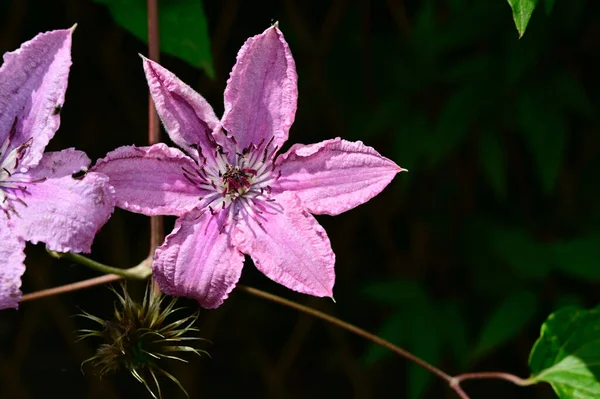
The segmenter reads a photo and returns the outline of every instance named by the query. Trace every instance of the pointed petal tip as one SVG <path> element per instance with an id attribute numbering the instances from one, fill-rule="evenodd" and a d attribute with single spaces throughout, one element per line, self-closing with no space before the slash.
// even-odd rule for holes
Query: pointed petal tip
<path id="1" fill-rule="evenodd" d="M 337 303 L 334 297 L 332 296 L 334 295 L 330 296 L 330 298 L 336 305 Z"/>
<path id="2" fill-rule="evenodd" d="M 68 30 L 72 31 L 70 32 L 73 33 L 77 27 L 78 25 L 78 23 L 76 23 Z"/>

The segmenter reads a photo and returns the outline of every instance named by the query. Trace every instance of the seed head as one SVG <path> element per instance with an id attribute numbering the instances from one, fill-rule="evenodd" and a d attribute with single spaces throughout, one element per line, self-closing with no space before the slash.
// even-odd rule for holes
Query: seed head
<path id="1" fill-rule="evenodd" d="M 129 295 L 125 284 L 121 284 L 123 295 L 111 288 L 119 300 L 115 302 L 113 319 L 109 321 L 103 320 L 84 311 L 81 316 L 93 321 L 101 327 L 97 330 L 91 329 L 79 330 L 79 339 L 98 337 L 104 341 L 97 350 L 95 355 L 81 364 L 89 363 L 98 369 L 101 376 L 125 368 L 139 382 L 143 384 L 154 399 L 160 399 L 162 396 L 157 374 L 161 374 L 172 381 L 187 395 L 186 391 L 176 377 L 164 370 L 161 365 L 166 358 L 188 363 L 186 360 L 174 355 L 183 352 L 190 352 L 200 356 L 204 354 L 209 356 L 207 352 L 187 345 L 191 342 L 205 340 L 201 338 L 186 335 L 199 330 L 193 327 L 198 317 L 198 313 L 169 322 L 170 316 L 184 308 L 175 308 L 176 298 L 171 298 L 167 305 L 161 308 L 166 297 L 161 294 L 155 295 L 152 291 L 152 283 L 148 283 L 142 303 L 134 301 Z M 151 383 L 147 382 L 151 376 Z"/>

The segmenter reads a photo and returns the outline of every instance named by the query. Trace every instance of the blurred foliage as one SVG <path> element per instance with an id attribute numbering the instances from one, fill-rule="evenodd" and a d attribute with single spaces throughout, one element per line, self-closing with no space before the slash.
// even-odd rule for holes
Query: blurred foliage
<path id="1" fill-rule="evenodd" d="M 529 362 L 532 373 L 531 379 L 535 382 L 544 381 L 550 383 L 560 399 L 595 399 L 600 397 L 600 384 L 599 380 L 600 364 L 600 308 L 585 310 L 574 308 L 564 308 L 549 316 L 546 322 L 542 325 L 540 337 L 533 348 Z"/>
<path id="2" fill-rule="evenodd" d="M 600 3 L 588 0 L 539 0 L 520 40 L 506 0 L 305 1 L 279 0 L 203 2 L 205 17 L 199 9 L 185 13 L 204 33 L 187 33 L 205 54 L 187 64 L 166 56 L 161 62 L 205 96 L 219 114 L 226 79 L 242 42 L 278 20 L 294 54 L 299 76 L 299 106 L 290 141 L 311 143 L 338 136 L 367 143 L 408 170 L 371 202 L 335 218 L 320 217 L 337 255 L 335 296 L 338 303 L 309 299 L 280 288 L 246 266 L 241 282 L 318 306 L 409 349 L 450 373 L 484 370 L 503 370 L 524 376 L 527 356 L 545 316 L 564 306 L 588 307 L 600 303 L 600 184 L 600 127 L 597 113 L 600 96 Z M 214 361 L 175 370 L 193 398 L 208 396 L 262 398 L 346 397 L 363 398 L 432 398 L 451 397 L 439 381 L 381 349 L 331 331 L 294 313 L 235 293 L 220 310 L 202 313 L 203 335 L 215 342 Z M 52 143 L 54 149 L 76 146 L 96 159 L 120 145 L 146 143 L 147 88 L 137 54 L 146 48 L 115 25 L 106 8 L 91 1 L 64 0 L 59 7 L 40 0 L 0 2 L 3 50 L 12 50 L 39 31 L 79 24 L 74 40 L 74 61 L 61 129 Z M 15 337 L 0 352 L 0 396 L 20 379 L 9 373 L 15 363 L 22 381 L 41 380 L 30 389 L 61 393 L 61 397 L 114 397 L 138 397 L 128 381 L 117 385 L 80 375 L 78 363 L 86 357 L 67 354 L 69 316 L 79 307 L 110 314 L 110 298 L 100 289 L 24 305 L 17 327 L 0 328 L 0 337 Z M 146 256 L 147 219 L 118 211 L 94 242 L 94 258 L 118 265 L 132 264 Z M 89 277 L 88 271 L 48 263 L 46 256 L 34 258 L 29 247 L 25 292 Z M 570 324 L 557 324 L 569 311 L 562 310 L 549 319 L 529 363 L 534 376 L 562 377 L 555 365 L 539 360 L 555 334 L 561 340 Z M 472 398 L 551 398 L 555 395 L 544 385 L 518 390 L 508 384 L 472 383 L 467 388 Z M 137 18 L 135 36 L 143 39 L 146 25 L 137 10 L 119 19 L 112 9 L 114 19 L 125 26 Z M 65 363 L 72 379 L 68 385 L 56 365 Z M 171 36 L 161 20 L 163 51 Z M 563 365 L 576 360 L 570 355 L 556 361 Z M 214 58 L 215 79 L 209 81 L 210 67 Z M 179 2 L 160 0 L 161 8 Z M 12 348 L 43 348 L 29 352 Z M 582 324 L 597 322 L 582 316 Z M 362 352 L 361 363 L 352 357 Z"/>
<path id="3" fill-rule="evenodd" d="M 450 356 L 463 371 L 516 339 L 546 312 L 561 305 L 582 300 L 551 282 L 569 277 L 586 282 L 597 281 L 599 276 L 600 242 L 597 225 L 588 225 L 582 209 L 572 210 L 568 216 L 560 208 L 567 173 L 581 173 L 573 168 L 573 154 L 579 152 L 587 129 L 597 129 L 596 108 L 573 66 L 555 54 L 561 36 L 572 37 L 583 15 L 585 1 L 561 2 L 544 1 L 546 12 L 561 17 L 534 16 L 526 36 L 519 40 L 511 34 L 511 27 L 497 16 L 504 15 L 502 2 L 424 1 L 415 6 L 411 29 L 402 46 L 389 46 L 383 37 L 373 36 L 373 62 L 378 95 L 384 98 L 383 104 L 369 117 L 355 108 L 347 91 L 341 104 L 354 119 L 350 127 L 356 137 L 388 135 L 396 139 L 396 160 L 410 171 L 403 196 L 410 196 L 428 182 L 432 175 L 445 176 L 451 181 L 428 189 L 438 207 L 431 225 L 454 225 L 457 229 L 449 237 L 443 227 L 434 239 L 448 240 L 455 262 L 468 267 L 461 286 L 470 300 L 456 300 L 451 292 L 433 301 L 436 287 L 406 279 L 369 284 L 364 291 L 366 295 L 393 310 L 379 331 L 382 335 L 439 365 L 443 359 L 441 342 L 448 340 L 447 348 L 461 348 L 462 355 Z M 442 202 L 454 203 L 466 184 L 473 184 L 477 178 L 477 191 L 470 194 L 473 205 L 459 217 L 451 208 L 444 212 Z M 518 29 L 522 35 L 537 1 L 511 1 Z M 372 346 L 365 355 L 367 365 L 383 359 L 386 351 Z M 416 375 L 408 388 L 411 398 L 419 397 L 425 383 Z M 439 314 L 442 304 L 455 306 L 454 319 L 445 319 Z M 419 322 L 434 326 L 435 334 L 413 332 Z M 548 300 L 547 285 L 553 285 L 554 305 L 540 302 Z M 456 167 L 457 159 L 468 167 L 452 174 L 443 172 Z M 469 332 L 455 333 L 457 323 Z M 586 200 L 575 192 L 573 201 Z M 421 205 L 411 212 L 426 212 Z M 454 224 L 457 217 L 462 218 L 462 224 Z M 590 179 L 581 185 L 596 184 Z"/>
<path id="4" fill-rule="evenodd" d="M 165 1 L 158 1 L 159 11 L 159 30 L 161 51 L 178 57 L 195 67 L 203 69 L 206 74 L 212 78 L 215 74 L 213 64 L 208 33 L 208 23 L 203 9 L 202 0 L 169 0 Z M 147 43 L 148 31 L 146 0 L 93 0 L 108 6 L 114 19 L 139 39 Z"/>

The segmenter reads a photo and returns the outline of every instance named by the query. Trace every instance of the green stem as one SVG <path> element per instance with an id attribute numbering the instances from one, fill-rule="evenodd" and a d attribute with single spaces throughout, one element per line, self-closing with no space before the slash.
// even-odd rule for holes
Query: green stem
<path id="1" fill-rule="evenodd" d="M 151 258 L 147 258 L 139 264 L 130 268 L 124 269 L 108 266 L 90 259 L 85 256 L 68 252 L 66 253 L 60 253 L 52 251 L 48 251 L 50 255 L 58 259 L 65 258 L 73 261 L 87 267 L 105 274 L 114 274 L 129 279 L 135 279 L 144 280 L 150 277 L 152 273 L 151 264 Z"/>

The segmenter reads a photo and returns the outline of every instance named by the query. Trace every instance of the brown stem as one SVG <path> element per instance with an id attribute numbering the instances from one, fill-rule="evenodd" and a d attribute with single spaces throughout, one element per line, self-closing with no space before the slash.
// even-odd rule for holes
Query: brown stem
<path id="1" fill-rule="evenodd" d="M 466 393 L 458 384 L 454 385 L 453 386 L 451 382 L 450 385 L 450 387 L 454 390 L 461 399 L 470 399 L 470 398 Z"/>
<path id="2" fill-rule="evenodd" d="M 23 295 L 21 301 L 22 302 L 28 301 L 61 294 L 80 290 L 111 282 L 118 281 L 124 277 L 113 274 L 108 274 L 102 276 L 70 284 L 52 288 L 38 291 Z"/>
<path id="3" fill-rule="evenodd" d="M 450 384 L 453 379 L 452 377 L 436 367 L 419 358 L 411 353 L 365 330 L 325 313 L 278 296 L 248 286 L 238 285 L 238 289 L 255 296 L 289 307 L 318 318 L 351 332 L 381 346 L 414 363 L 420 366 L 443 379 Z"/>
<path id="4" fill-rule="evenodd" d="M 440 369 L 409 352 L 363 329 L 323 312 L 278 296 L 248 286 L 238 285 L 238 289 L 247 293 L 291 308 L 320 319 L 344 329 L 385 348 L 425 369 L 446 381 L 451 389 L 462 399 L 471 399 L 460 386 L 461 381 L 473 379 L 502 379 L 513 383 L 519 386 L 527 386 L 536 383 L 531 379 L 524 379 L 511 374 L 500 372 L 489 372 L 467 373 L 452 377 Z M 74 291 L 118 280 L 124 277 L 112 274 L 50 289 L 40 291 L 24 295 L 21 301 L 27 301 Z"/>
<path id="5" fill-rule="evenodd" d="M 460 383 L 465 380 L 474 379 L 501 379 L 509 381 L 520 386 L 526 386 L 535 383 L 529 379 L 523 379 L 517 376 L 511 374 L 500 372 L 491 372 L 469 373 L 463 374 L 453 377 L 447 374 L 443 371 L 411 353 L 367 331 L 321 311 L 302 305 L 284 298 L 248 286 L 238 285 L 238 289 L 250 294 L 294 309 L 304 313 L 321 319 L 329 323 L 351 332 L 361 337 L 381 346 L 414 363 L 434 374 L 446 381 L 451 389 L 462 399 L 470 399 L 464 390 L 460 387 Z"/>
<path id="6" fill-rule="evenodd" d="M 159 39 L 159 32 L 158 11 L 157 0 L 147 0 L 148 37 L 149 57 L 152 60 L 158 62 L 160 50 Z M 156 247 L 162 243 L 164 237 L 163 224 L 163 216 L 151 216 L 150 239 L 150 255 L 152 255 Z M 160 142 L 160 128 L 159 121 L 151 95 L 149 95 L 149 120 L 148 141 L 150 145 Z"/>
<path id="7" fill-rule="evenodd" d="M 467 373 L 463 374 L 453 377 L 453 382 L 457 385 L 466 380 L 479 379 L 500 379 L 508 381 L 516 385 L 521 386 L 525 386 L 532 385 L 533 381 L 530 379 L 524 379 L 520 377 L 507 373 L 501 372 L 477 372 L 473 373 Z"/>

